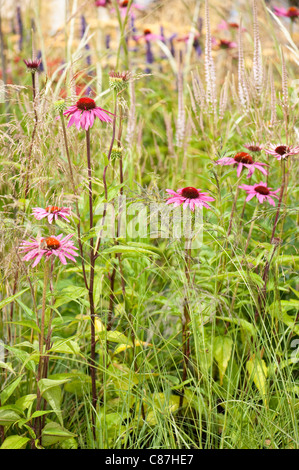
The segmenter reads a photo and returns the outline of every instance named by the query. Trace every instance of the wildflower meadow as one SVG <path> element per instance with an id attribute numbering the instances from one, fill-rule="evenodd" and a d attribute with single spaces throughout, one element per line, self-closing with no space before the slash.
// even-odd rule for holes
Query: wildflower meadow
<path id="1" fill-rule="evenodd" d="M 299 447 L 299 340 L 298 227 L 299 83 L 299 1 L 220 0 L 51 0 L 0 1 L 0 254 L 0 449 L 113 449 L 118 450 L 295 449 Z"/>

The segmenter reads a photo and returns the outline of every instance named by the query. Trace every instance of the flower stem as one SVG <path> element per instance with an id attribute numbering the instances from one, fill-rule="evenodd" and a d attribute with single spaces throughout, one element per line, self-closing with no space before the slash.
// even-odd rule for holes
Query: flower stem
<path id="1" fill-rule="evenodd" d="M 78 195 L 75 183 L 69 149 L 65 124 L 63 113 L 63 111 L 60 112 L 60 117 L 62 125 L 64 140 L 65 148 L 67 156 L 68 162 L 71 181 L 72 187 L 73 192 L 76 197 L 75 202 L 76 212 L 78 221 L 77 226 L 77 235 L 80 254 L 82 266 L 82 270 L 85 286 L 88 290 L 88 285 L 85 267 L 83 252 L 83 248 L 81 238 L 81 224 L 80 219 L 81 221 L 80 215 L 78 201 L 77 197 Z"/>
<path id="2" fill-rule="evenodd" d="M 285 164 L 285 160 L 283 159 L 281 160 L 282 172 L 282 182 L 280 190 L 280 194 L 277 208 L 276 215 L 273 227 L 271 238 L 271 243 L 273 243 L 274 238 L 279 216 L 284 192 L 286 184 L 286 179 Z"/>
<path id="3" fill-rule="evenodd" d="M 182 382 L 184 383 L 187 377 L 187 371 L 189 362 L 190 354 L 190 332 L 189 328 L 190 318 L 190 312 L 188 300 L 188 289 L 190 284 L 190 280 L 191 248 L 185 247 L 185 275 L 187 283 L 186 284 L 186 289 L 184 301 L 184 305 L 182 321 L 182 339 L 183 361 L 183 367 Z M 179 405 L 180 409 L 183 405 L 184 395 L 184 386 L 180 396 Z"/>
<path id="4" fill-rule="evenodd" d="M 43 354 L 44 344 L 45 315 L 46 305 L 46 298 L 47 288 L 49 276 L 49 268 L 50 270 L 49 264 L 50 262 L 46 260 L 45 262 L 44 273 L 43 289 L 42 300 L 42 307 L 40 327 L 39 342 L 39 360 L 37 376 L 37 400 L 36 411 L 41 411 L 41 393 L 39 387 L 39 382 L 43 376 L 44 360 Z M 41 417 L 37 417 L 35 421 L 35 431 L 37 439 L 39 439 L 41 445 L 41 435 L 42 431 L 41 426 Z"/>
<path id="5" fill-rule="evenodd" d="M 117 94 L 115 94 L 114 116 L 113 121 L 113 128 L 112 137 L 108 154 L 107 158 L 108 162 L 104 169 L 103 176 L 103 181 L 106 201 L 107 201 L 108 195 L 108 189 L 107 185 L 106 176 L 107 170 L 110 162 L 113 145 L 115 140 L 116 130 L 116 123 L 117 101 Z M 95 258 L 97 258 L 102 236 L 102 231 L 101 231 L 95 247 Z M 104 226 L 107 208 L 107 202 L 105 202 L 102 220 L 102 227 Z"/>
<path id="6" fill-rule="evenodd" d="M 90 238 L 90 269 L 89 290 L 88 288 L 89 295 L 91 330 L 91 342 L 90 365 L 90 371 L 92 386 L 92 415 L 93 435 L 94 439 L 96 438 L 95 419 L 97 401 L 96 382 L 95 350 L 96 341 L 95 338 L 95 318 L 94 295 L 94 279 L 95 267 L 94 244 L 94 239 L 92 235 Z M 87 158 L 88 176 L 89 198 L 89 209 L 90 231 L 93 229 L 93 203 L 92 180 L 91 155 L 90 152 L 90 128 L 86 132 L 86 142 Z"/>
<path id="7" fill-rule="evenodd" d="M 29 179 L 31 167 L 31 163 L 33 146 L 37 127 L 38 119 L 36 108 L 35 99 L 36 101 L 36 89 L 35 76 L 35 72 L 31 72 L 32 80 L 33 99 L 34 119 L 34 126 L 32 134 L 30 146 L 29 151 L 27 169 L 25 184 L 25 193 L 24 197 L 26 200 L 29 192 Z"/>

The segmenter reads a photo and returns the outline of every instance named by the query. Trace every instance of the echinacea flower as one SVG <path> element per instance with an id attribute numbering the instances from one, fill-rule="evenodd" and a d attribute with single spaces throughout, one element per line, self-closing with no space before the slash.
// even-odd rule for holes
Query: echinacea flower
<path id="1" fill-rule="evenodd" d="M 264 146 L 261 144 L 253 142 L 249 143 L 242 145 L 246 148 L 251 152 L 261 152 L 263 150 Z"/>
<path id="2" fill-rule="evenodd" d="M 237 43 L 235 41 L 231 41 L 226 39 L 217 39 L 213 37 L 212 38 L 212 43 L 216 48 L 217 49 L 232 49 L 237 47 Z"/>
<path id="3" fill-rule="evenodd" d="M 74 251 L 78 249 L 74 245 L 70 240 L 73 236 L 73 234 L 70 234 L 63 238 L 63 234 L 59 234 L 58 236 L 54 236 L 44 237 L 39 240 L 32 238 L 28 241 L 23 241 L 21 244 L 20 251 L 27 254 L 21 259 L 24 261 L 28 261 L 35 260 L 31 267 L 35 267 L 41 260 L 43 256 L 48 259 L 52 256 L 58 257 L 62 264 L 65 265 L 67 264 L 66 258 L 76 262 L 74 257 L 79 255 Z"/>
<path id="4" fill-rule="evenodd" d="M 269 174 L 265 171 L 267 170 L 262 167 L 264 166 L 268 166 L 264 163 L 258 162 L 254 162 L 253 158 L 249 154 L 245 152 L 239 152 L 233 157 L 225 157 L 220 159 L 215 163 L 222 166 L 229 165 L 237 165 L 237 176 L 240 177 L 243 167 L 248 168 L 248 173 L 247 178 L 250 178 L 254 172 L 255 168 L 265 175 Z"/>
<path id="5" fill-rule="evenodd" d="M 278 16 L 283 17 L 281 16 L 286 17 L 292 18 L 290 19 L 294 21 L 298 16 L 299 18 L 299 9 L 293 6 L 288 9 L 286 9 L 282 7 L 274 7 L 274 13 Z"/>
<path id="6" fill-rule="evenodd" d="M 269 147 L 264 149 L 267 154 L 271 154 L 279 160 L 287 158 L 288 156 L 295 155 L 299 154 L 299 146 L 289 146 L 282 144 L 277 145 L 273 144 L 270 144 Z"/>
<path id="7" fill-rule="evenodd" d="M 87 131 L 93 124 L 96 117 L 105 122 L 112 122 L 112 119 L 109 114 L 113 116 L 113 113 L 96 106 L 96 104 L 94 100 L 88 97 L 84 97 L 79 99 L 75 105 L 69 107 L 63 114 L 70 117 L 67 127 L 69 127 L 73 124 L 75 124 L 78 130 L 81 128 Z"/>
<path id="8" fill-rule="evenodd" d="M 27 71 L 31 73 L 35 73 L 38 71 L 42 61 L 41 59 L 26 59 L 28 60 L 24 60 L 24 62 L 27 68 Z"/>
<path id="9" fill-rule="evenodd" d="M 122 19 L 123 18 L 127 15 L 129 0 L 119 0 L 119 8 Z M 144 8 L 144 6 L 143 5 L 132 2 L 128 14 L 129 17 L 133 18 L 137 17 L 136 16 L 134 12 L 134 9 L 139 10 L 143 10 Z M 111 11 L 112 13 L 116 11 L 115 10 L 114 7 Z"/>
<path id="10" fill-rule="evenodd" d="M 165 38 L 161 35 L 155 34 L 149 29 L 147 28 L 143 30 L 143 35 L 140 35 L 134 36 L 134 40 L 139 41 L 137 40 L 143 39 L 147 42 L 151 41 L 155 41 L 158 40 L 163 41 L 164 39 Z"/>
<path id="11" fill-rule="evenodd" d="M 238 23 L 234 22 L 227 22 L 224 20 L 222 20 L 220 24 L 217 25 L 218 30 L 227 30 L 231 28 L 232 29 L 239 29 L 240 27 L 240 25 Z M 246 30 L 243 26 L 242 29 L 242 31 L 244 31 Z"/>
<path id="12" fill-rule="evenodd" d="M 280 190 L 280 188 L 274 191 L 271 190 L 274 189 L 269 187 L 268 188 L 267 183 L 262 182 L 252 185 L 240 185 L 239 187 L 240 189 L 244 189 L 247 193 L 248 195 L 246 199 L 246 202 L 250 201 L 252 198 L 256 196 L 259 202 L 262 203 L 265 199 L 273 206 L 275 206 L 275 201 L 274 203 L 273 197 L 277 199 L 279 199 L 277 195 L 276 195 Z"/>
<path id="13" fill-rule="evenodd" d="M 112 2 L 109 0 L 98 0 L 95 2 L 95 6 L 98 7 L 105 7 L 110 6 L 108 5 Z"/>
<path id="14" fill-rule="evenodd" d="M 193 42 L 193 47 L 197 53 L 198 57 L 199 56 L 202 54 L 202 50 L 200 42 L 201 35 L 202 34 L 198 33 L 194 35 Z M 177 38 L 177 42 L 185 42 L 186 44 L 189 42 L 190 34 L 188 34 L 180 38 Z"/>
<path id="15" fill-rule="evenodd" d="M 44 210 L 44 208 L 37 207 L 32 209 L 34 217 L 38 220 L 40 220 L 46 217 L 48 218 L 48 221 L 51 225 L 54 219 L 55 221 L 60 217 L 68 222 L 70 222 L 68 218 L 66 217 L 70 215 L 71 209 L 67 207 L 47 206 Z"/>
<path id="16" fill-rule="evenodd" d="M 205 192 L 201 192 L 201 190 L 193 187 L 187 187 L 185 188 L 181 188 L 176 191 L 169 189 L 165 190 L 171 195 L 166 202 L 166 204 L 174 204 L 174 208 L 182 204 L 183 204 L 183 209 L 186 209 L 188 205 L 193 212 L 196 206 L 210 208 L 206 201 L 212 201 L 216 200 Z"/>

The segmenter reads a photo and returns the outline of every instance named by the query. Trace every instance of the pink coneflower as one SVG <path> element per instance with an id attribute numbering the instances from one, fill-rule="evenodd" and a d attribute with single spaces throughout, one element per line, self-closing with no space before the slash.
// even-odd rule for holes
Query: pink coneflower
<path id="1" fill-rule="evenodd" d="M 109 0 L 98 0 L 95 2 L 95 6 L 98 7 L 106 7 L 110 5 L 111 1 Z"/>
<path id="2" fill-rule="evenodd" d="M 79 255 L 73 250 L 77 250 L 72 241 L 69 240 L 73 237 L 73 234 L 68 235 L 62 239 L 63 234 L 60 234 L 57 236 L 42 237 L 39 241 L 33 238 L 30 239 L 30 241 L 23 241 L 21 244 L 20 251 L 27 254 L 21 259 L 24 261 L 29 261 L 35 259 L 34 264 L 33 262 L 32 267 L 34 267 L 40 262 L 44 255 L 47 260 L 53 255 L 58 257 L 63 265 L 67 264 L 66 258 L 67 258 L 73 261 L 76 261 L 74 257 Z"/>
<path id="3" fill-rule="evenodd" d="M 242 145 L 246 148 L 251 152 L 261 152 L 263 150 L 264 146 L 261 144 L 253 142 L 249 143 Z"/>
<path id="4" fill-rule="evenodd" d="M 28 60 L 24 60 L 24 62 L 26 66 L 28 71 L 32 73 L 36 73 L 38 71 L 42 61 L 41 59 L 26 59 Z"/>
<path id="5" fill-rule="evenodd" d="M 216 46 L 217 49 L 232 49 L 237 47 L 237 43 L 235 41 L 231 41 L 226 39 L 220 39 L 212 38 L 212 44 Z"/>
<path id="6" fill-rule="evenodd" d="M 40 220 L 46 217 L 47 217 L 50 224 L 55 220 L 55 221 L 60 217 L 67 221 L 68 222 L 70 222 L 67 216 L 69 216 L 71 212 L 71 209 L 67 207 L 48 206 L 44 209 L 45 208 L 38 208 L 40 207 L 33 208 L 33 213 L 34 217 L 38 220 Z"/>
<path id="7" fill-rule="evenodd" d="M 172 195 L 167 201 L 166 204 L 174 204 L 174 208 L 182 204 L 185 210 L 188 205 L 190 208 L 193 212 L 196 206 L 200 207 L 204 206 L 207 208 L 211 208 L 205 201 L 214 201 L 215 199 L 207 194 L 207 193 L 193 187 L 188 187 L 184 188 L 181 188 L 176 191 L 170 189 L 166 189 L 167 192 Z"/>
<path id="8" fill-rule="evenodd" d="M 237 165 L 237 176 L 240 177 L 243 167 L 248 168 L 248 173 L 247 178 L 250 178 L 253 174 L 255 169 L 259 170 L 259 171 L 265 175 L 269 174 L 265 171 L 267 170 L 262 167 L 264 166 L 268 166 L 264 163 L 258 162 L 254 162 L 253 158 L 249 154 L 245 152 L 239 152 L 233 157 L 226 157 L 222 158 L 215 163 L 222 166 L 229 165 Z"/>
<path id="9" fill-rule="evenodd" d="M 219 24 L 217 28 L 220 30 L 227 30 L 231 28 L 232 29 L 239 29 L 240 27 L 240 25 L 238 23 L 234 22 L 227 22 L 224 20 L 222 20 L 220 24 Z M 242 29 L 242 31 L 244 31 L 246 30 L 243 26 Z"/>
<path id="10" fill-rule="evenodd" d="M 279 160 L 287 158 L 288 156 L 295 155 L 299 154 L 299 146 L 289 146 L 282 144 L 277 145 L 273 144 L 269 144 L 269 148 L 265 149 L 264 149 L 267 154 L 271 154 Z"/>
<path id="11" fill-rule="evenodd" d="M 277 16 L 284 17 L 288 17 L 292 19 L 290 20 L 295 20 L 298 16 L 299 18 L 299 9 L 293 6 L 288 9 L 282 8 L 284 7 L 274 7 L 274 12 Z"/>
<path id="12" fill-rule="evenodd" d="M 119 7 L 122 19 L 123 18 L 127 15 L 127 13 L 129 1 L 127 0 L 119 0 Z M 134 19 L 135 19 L 136 16 L 133 10 L 143 10 L 144 8 L 144 6 L 143 5 L 132 2 L 128 15 L 130 17 Z M 116 11 L 115 10 L 114 7 L 111 11 L 112 13 Z"/>
<path id="13" fill-rule="evenodd" d="M 250 201 L 252 198 L 256 196 L 259 202 L 262 203 L 266 199 L 271 205 L 275 206 L 275 203 L 272 197 L 279 199 L 277 195 L 276 195 L 280 190 L 280 188 L 272 192 L 272 188 L 268 187 L 266 183 L 262 182 L 252 185 L 240 185 L 239 188 L 244 189 L 247 193 L 248 195 L 246 199 L 246 202 Z"/>
<path id="14" fill-rule="evenodd" d="M 137 41 L 141 39 L 143 39 L 148 42 L 149 41 L 153 41 L 158 40 L 163 41 L 164 39 L 165 38 L 161 35 L 154 34 L 150 29 L 146 28 L 147 29 L 144 29 L 143 35 L 135 35 L 134 38 Z"/>
<path id="15" fill-rule="evenodd" d="M 67 116 L 71 116 L 67 127 L 69 127 L 73 124 L 75 124 L 78 130 L 81 128 L 87 131 L 93 124 L 96 117 L 105 122 L 112 122 L 112 119 L 109 114 L 113 116 L 113 113 L 96 106 L 96 104 L 94 100 L 88 97 L 83 97 L 78 100 L 76 104 L 68 108 L 63 114 Z"/>

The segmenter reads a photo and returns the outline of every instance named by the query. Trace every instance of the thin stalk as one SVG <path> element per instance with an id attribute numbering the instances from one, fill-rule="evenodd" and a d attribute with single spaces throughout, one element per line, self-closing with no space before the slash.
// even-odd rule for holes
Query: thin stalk
<path id="1" fill-rule="evenodd" d="M 34 126 L 31 138 L 31 141 L 29 151 L 27 169 L 25 184 L 25 193 L 24 197 L 26 200 L 29 192 L 29 180 L 31 167 L 32 153 L 37 127 L 38 122 L 38 118 L 36 108 L 36 102 L 35 104 L 36 96 L 36 89 L 35 76 L 35 72 L 31 72 L 32 80 L 33 99 L 34 119 Z"/>
<path id="2" fill-rule="evenodd" d="M 80 254 L 82 266 L 82 270 L 85 286 L 88 290 L 88 285 L 85 267 L 83 248 L 81 238 L 81 226 L 80 219 L 81 221 L 80 215 L 77 196 L 78 196 L 73 173 L 72 164 L 70 156 L 68 143 L 63 111 L 60 112 L 60 117 L 62 125 L 64 140 L 65 148 L 67 156 L 68 162 L 71 181 L 72 187 L 73 192 L 76 197 L 75 201 L 76 213 L 78 219 L 77 228 L 77 235 Z"/>
<path id="3" fill-rule="evenodd" d="M 282 182 L 280 190 L 280 194 L 277 209 L 275 219 L 272 232 L 271 239 L 271 243 L 273 243 L 274 238 L 279 216 L 284 192 L 286 184 L 286 179 L 285 164 L 285 160 L 283 159 L 281 160 L 282 172 Z"/>
<path id="4" fill-rule="evenodd" d="M 94 294 L 94 282 L 95 266 L 94 243 L 94 239 L 91 235 L 90 242 L 90 271 L 89 288 L 88 290 L 89 296 L 91 328 L 91 342 L 90 365 L 90 371 L 92 386 L 92 414 L 93 436 L 96 440 L 95 418 L 97 401 L 96 382 L 95 350 L 96 343 L 95 336 L 95 317 Z M 93 229 L 93 203 L 92 180 L 91 155 L 90 152 L 90 128 L 86 132 L 86 142 L 87 158 L 88 176 L 89 198 L 89 209 L 90 231 Z"/>
<path id="5" fill-rule="evenodd" d="M 190 353 L 190 335 L 191 333 L 189 328 L 190 318 L 190 312 L 188 300 L 188 291 L 190 284 L 191 255 L 191 248 L 185 248 L 185 267 L 186 287 L 186 291 L 184 301 L 184 307 L 182 321 L 182 339 L 183 361 L 183 367 L 182 382 L 185 382 L 187 375 L 187 371 L 189 363 Z M 183 405 L 185 388 L 183 387 L 180 397 L 179 404 L 180 409 Z"/>
<path id="6" fill-rule="evenodd" d="M 49 261 L 45 260 L 44 273 L 43 289 L 42 300 L 42 307 L 40 327 L 39 342 L 39 360 L 37 376 L 37 398 L 36 411 L 41 411 L 41 393 L 39 387 L 39 382 L 43 376 L 44 358 L 43 354 L 44 346 L 44 338 L 45 320 L 46 300 L 47 288 L 49 276 Z M 42 431 L 41 426 L 41 417 L 37 417 L 35 421 L 35 431 L 37 439 L 41 442 L 41 435 Z"/>
<path id="7" fill-rule="evenodd" d="M 115 94 L 114 116 L 113 121 L 113 128 L 112 137 L 108 154 L 107 158 L 108 162 L 104 169 L 103 176 L 103 181 L 106 201 L 107 201 L 108 195 L 108 190 L 106 176 L 107 170 L 110 163 L 111 155 L 115 139 L 116 131 L 116 121 L 117 115 L 116 117 L 117 107 L 117 94 Z M 96 244 L 95 251 L 95 259 L 99 256 L 98 251 L 101 243 L 102 233 L 103 232 L 101 232 Z M 104 226 L 107 208 L 107 203 L 105 202 L 102 221 L 102 226 Z"/>

